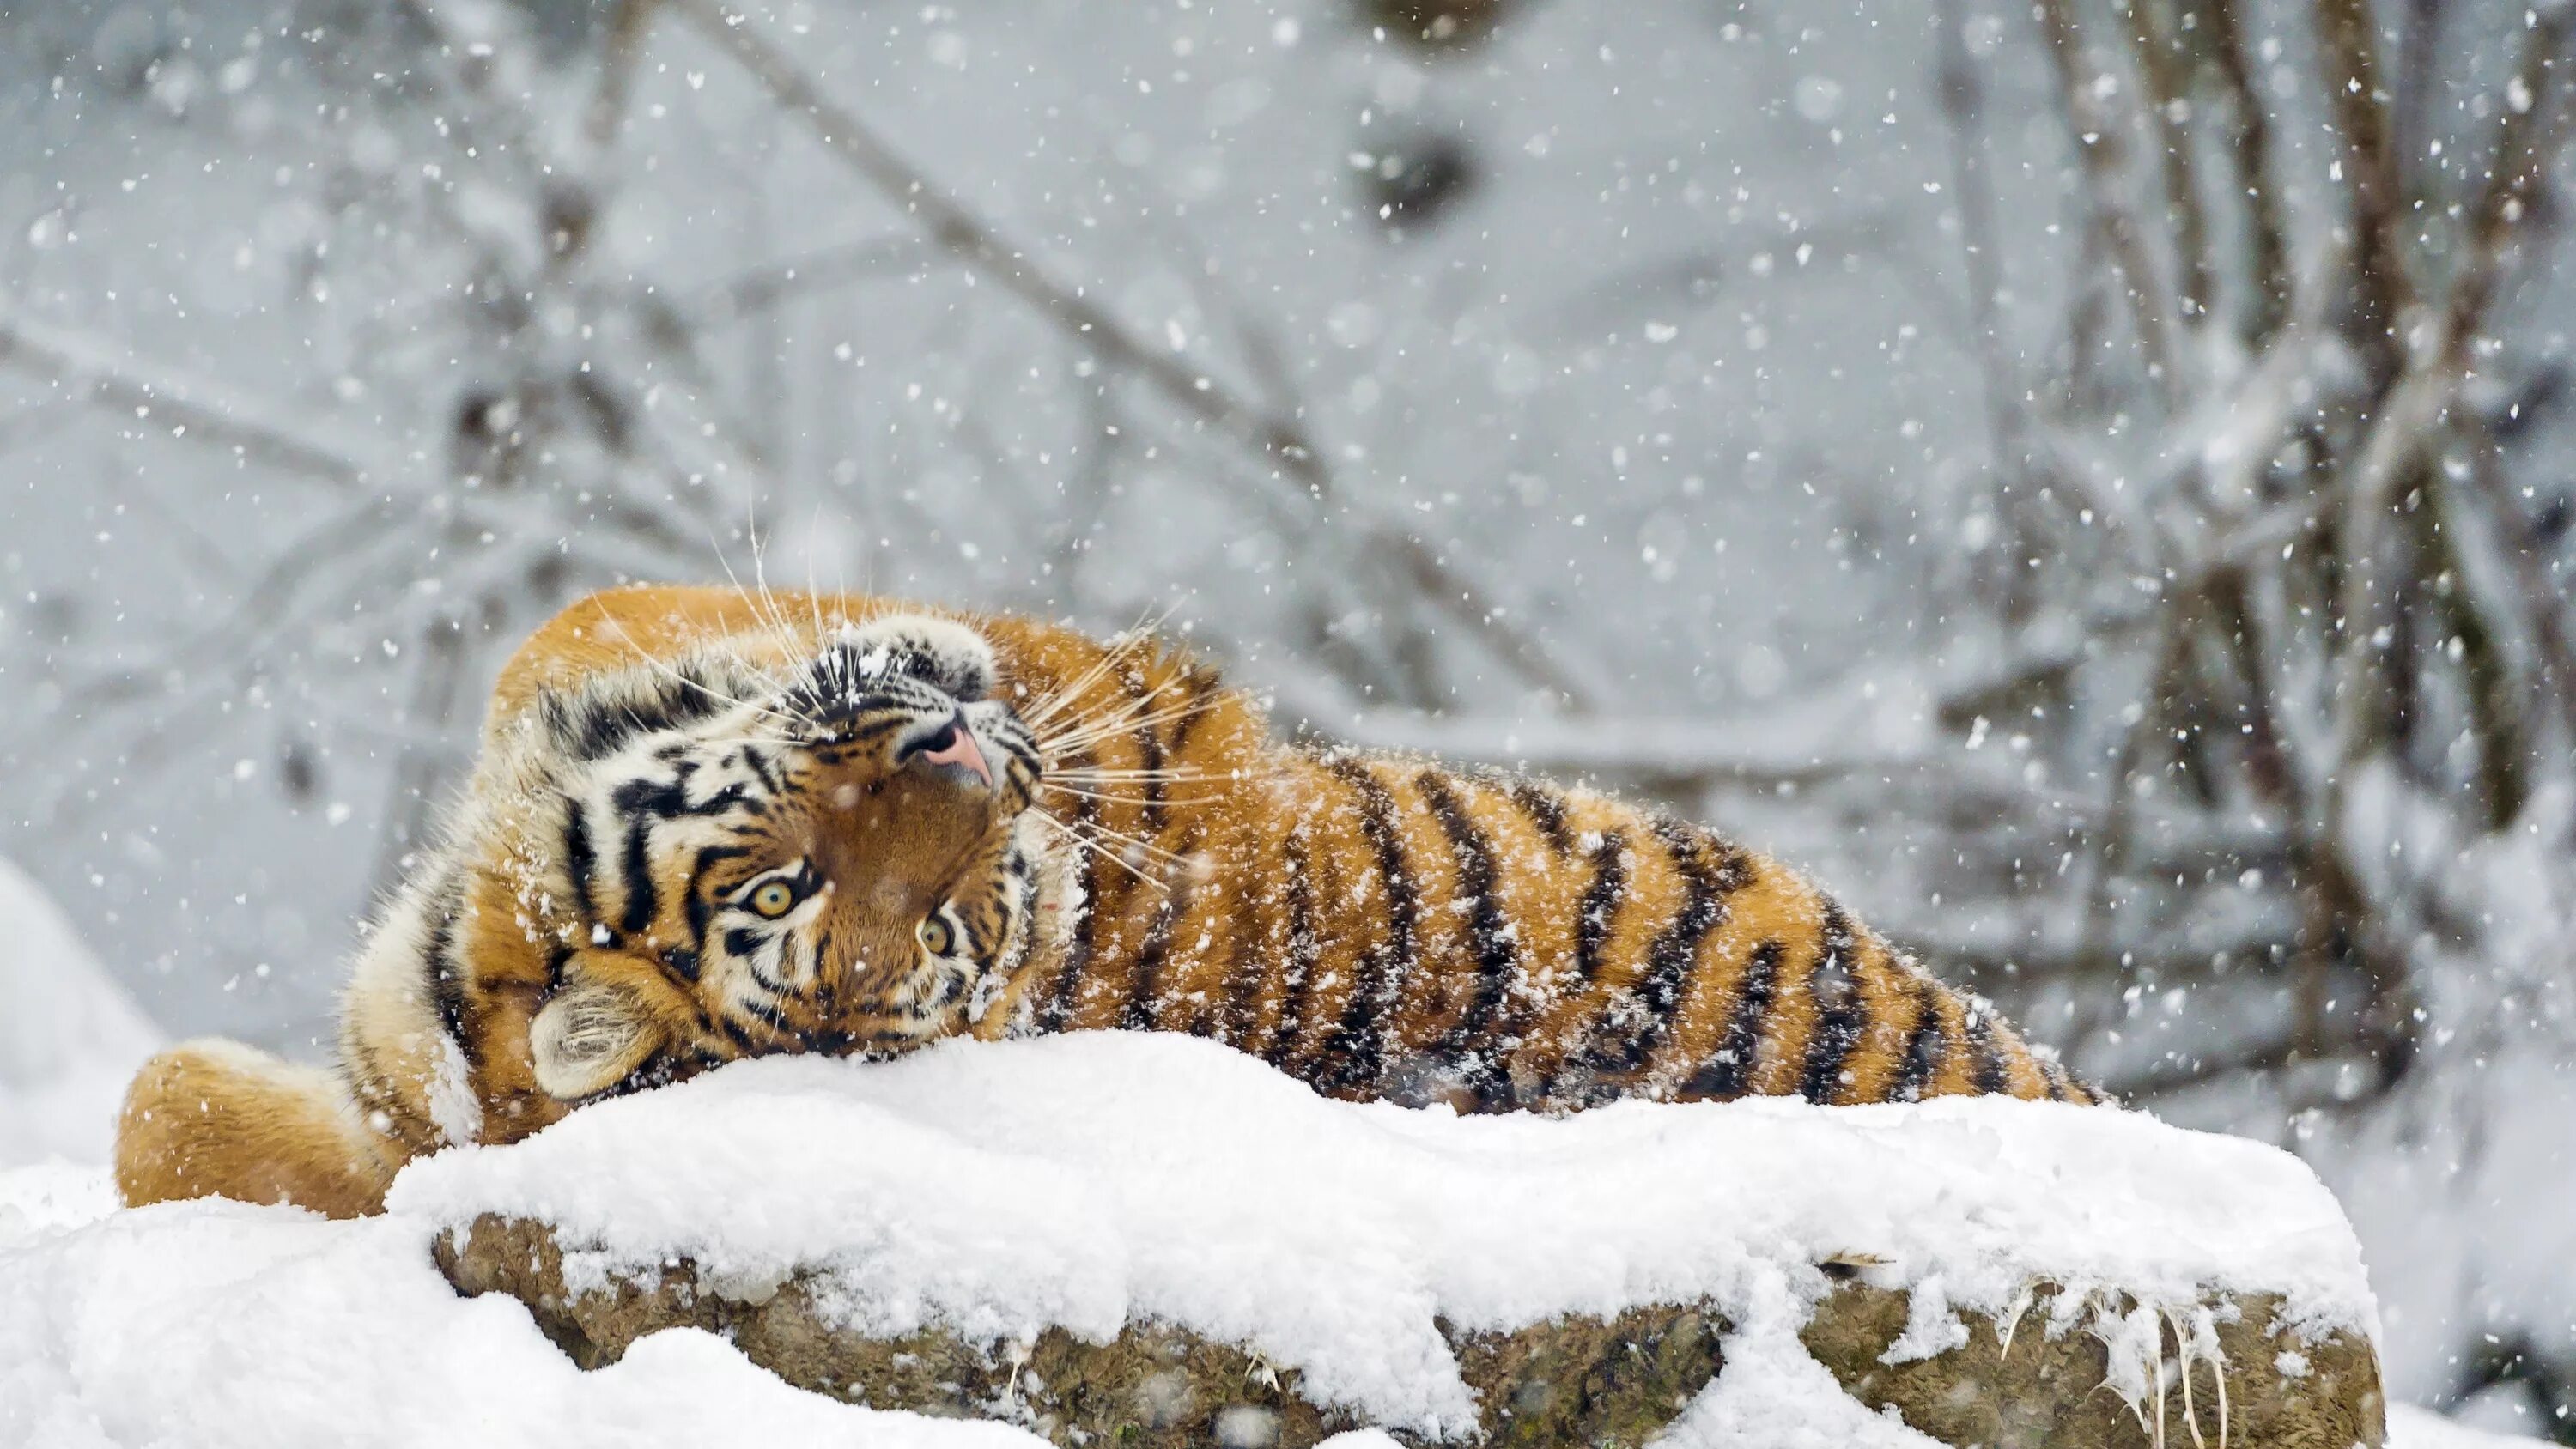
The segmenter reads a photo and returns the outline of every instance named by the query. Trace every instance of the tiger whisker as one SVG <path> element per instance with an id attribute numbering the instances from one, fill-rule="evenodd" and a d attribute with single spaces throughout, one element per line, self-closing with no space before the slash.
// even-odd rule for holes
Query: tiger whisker
<path id="1" fill-rule="evenodd" d="M 1063 771 L 1046 773 L 1043 778 L 1049 781 L 1097 788 L 1101 787 L 1137 784 L 1198 784 L 1227 780 L 1227 776 L 1219 774 L 1205 774 L 1170 775 L 1162 774 L 1115 775 L 1096 775 L 1080 772 Z"/>
<path id="2" fill-rule="evenodd" d="M 1159 861 L 1170 868 L 1185 870 L 1192 868 L 1187 858 L 1139 837 L 1112 829 L 1096 821 L 1073 821 L 1073 828 L 1094 831 L 1099 841 L 1114 842 L 1123 848 Z"/>
<path id="3" fill-rule="evenodd" d="M 1060 685 L 1023 716 L 1023 720 L 1033 731 L 1054 717 L 1118 666 L 1130 652 L 1148 636 L 1138 632 L 1125 635 L 1089 667 Z"/>
<path id="4" fill-rule="evenodd" d="M 678 683 L 724 703 L 740 708 L 748 708 L 779 722 L 793 731 L 805 728 L 805 722 L 760 704 L 737 698 L 690 677 L 645 650 L 614 616 L 603 611 L 602 617 L 640 661 Z M 806 742 L 800 738 L 761 737 L 767 742 L 796 747 Z"/>
<path id="5" fill-rule="evenodd" d="M 1082 749 L 1115 736 L 1154 728 L 1202 713 L 1211 708 L 1222 695 L 1209 695 L 1139 717 L 1108 720 L 1077 733 L 1053 736 L 1039 741 L 1041 750 L 1048 753 Z"/>
<path id="6" fill-rule="evenodd" d="M 806 593 L 813 624 L 815 647 L 820 651 L 831 636 L 831 631 L 826 628 L 822 606 L 822 599 L 815 576 L 815 570 L 818 551 L 810 546 L 807 550 L 807 568 Z M 817 501 L 809 526 L 809 538 L 820 534 L 823 505 Z"/>
<path id="7" fill-rule="evenodd" d="M 1097 713 L 1076 717 L 1068 721 L 1055 732 L 1059 735 L 1069 735 L 1087 730 L 1114 726 L 1151 706 L 1162 688 L 1158 686 L 1141 694 L 1131 694 L 1114 701 Z"/>
<path id="8" fill-rule="evenodd" d="M 1101 838 L 1117 841 L 1143 852 L 1160 856 L 1170 861 L 1179 862 L 1183 857 L 1141 836 L 1117 829 L 1095 818 L 1078 817 L 1068 820 L 1041 806 L 1039 811 L 1059 823 L 1080 830 L 1092 832 Z"/>
<path id="9" fill-rule="evenodd" d="M 765 581 L 765 552 L 754 521 L 750 526 L 758 602 L 756 606 L 765 612 L 784 652 L 791 658 L 814 653 L 820 646 L 820 639 L 808 643 L 798 640 L 784 604 Z"/>
<path id="10" fill-rule="evenodd" d="M 799 646 L 772 607 L 774 598 L 766 585 L 762 549 L 753 501 L 746 498 L 746 530 L 753 551 L 756 589 L 745 589 L 719 544 L 709 538 L 719 563 L 733 587 L 751 603 L 755 615 L 774 637 L 784 655 L 793 659 L 811 651 Z"/>
<path id="11" fill-rule="evenodd" d="M 1023 721 L 1033 729 L 1058 713 L 1113 666 L 1125 646 L 1121 645 L 1105 652 L 1087 668 L 1070 679 L 1061 681 L 1051 690 L 1043 694 L 1027 709 L 1022 712 Z"/>
<path id="12" fill-rule="evenodd" d="M 1134 876 L 1142 883 L 1168 895 L 1170 890 L 1169 884 L 1145 872 L 1099 841 L 1088 838 L 1063 821 L 1041 811 L 1036 815 L 1040 821 L 1055 828 L 1069 843 L 1117 865 Z"/>
<path id="13" fill-rule="evenodd" d="M 1279 773 L 1274 763 L 1254 761 L 1217 769 L 1185 765 L 1151 769 L 1093 765 L 1073 766 L 1048 772 L 1047 778 L 1069 780 L 1081 783 L 1123 783 L 1129 781 L 1160 781 L 1171 783 L 1215 781 L 1238 782 L 1269 778 Z"/>
<path id="14" fill-rule="evenodd" d="M 1046 743 L 1086 742 L 1165 722 L 1209 709 L 1224 696 L 1222 692 L 1214 692 L 1148 710 L 1156 698 L 1150 694 L 1130 702 L 1123 708 L 1095 719 L 1078 721 L 1050 735 Z"/>
<path id="15" fill-rule="evenodd" d="M 1100 793 L 1041 780 L 1040 788 L 1076 797 L 1109 803 L 1145 806 L 1168 805 L 1173 806 L 1207 804 L 1223 798 L 1219 796 L 1182 797 L 1153 800 L 1137 796 Z"/>
<path id="16" fill-rule="evenodd" d="M 1087 775 L 1101 778 L 1132 779 L 1160 778 L 1165 779 L 1231 777 L 1233 770 L 1216 770 L 1194 765 L 1182 765 L 1151 767 L 1130 767 L 1099 765 L 1070 767 L 1061 773 L 1072 775 Z"/>
<path id="17" fill-rule="evenodd" d="M 1150 612 L 1140 616 L 1137 624 L 1120 635 L 1099 659 L 1072 680 L 1060 686 L 1032 712 L 1022 717 L 1033 731 L 1116 666 L 1133 650 L 1151 641 L 1154 632 L 1177 606 L 1175 602 L 1167 606 L 1158 614 Z"/>

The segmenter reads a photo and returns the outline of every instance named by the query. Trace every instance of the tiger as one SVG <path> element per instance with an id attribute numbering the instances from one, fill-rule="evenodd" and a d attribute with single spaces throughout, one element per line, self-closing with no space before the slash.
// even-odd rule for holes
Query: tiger
<path id="1" fill-rule="evenodd" d="M 1974 997 L 1937 979 L 1798 873 L 1707 828 L 1611 794 L 1483 768 L 1274 739 L 1260 702 L 1186 648 L 1143 628 L 1103 641 L 1063 624 L 862 597 L 657 584 L 593 594 L 541 626 L 501 669 L 463 794 L 360 944 L 342 1001 L 335 1062 L 316 1068 L 219 1039 L 180 1043 L 141 1069 L 122 1108 L 113 1172 L 127 1204 L 213 1195 L 353 1217 L 375 1212 L 403 1163 L 453 1145 L 520 1140 L 581 1106 L 773 1052 L 891 1058 L 933 1041 L 1108 1029 L 1194 1033 L 1251 1054 L 1333 1098 L 1490 1112 L 1568 1113 L 1615 1100 L 1720 1101 L 1762 1094 L 1849 1105 L 1978 1093 L 2089 1104 L 2106 1100 Z"/>

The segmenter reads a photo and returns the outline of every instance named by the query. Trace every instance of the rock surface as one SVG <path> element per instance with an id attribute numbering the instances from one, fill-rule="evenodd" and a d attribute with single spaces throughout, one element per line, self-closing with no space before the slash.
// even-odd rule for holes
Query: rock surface
<path id="1" fill-rule="evenodd" d="M 664 1328 L 692 1326 L 728 1336 L 748 1358 L 800 1387 L 875 1407 L 1014 1421 L 1060 1444 L 1301 1449 L 1362 1421 L 1302 1396 L 1298 1368 L 1162 1324 L 1132 1322 L 1105 1344 L 1051 1328 L 1030 1342 L 973 1343 L 938 1329 L 878 1340 L 837 1329 L 831 1284 L 799 1275 L 764 1290 L 711 1285 L 684 1259 L 642 1277 L 567 1275 L 562 1245 L 544 1222 L 487 1214 L 434 1240 L 437 1264 L 460 1292 L 518 1297 L 549 1337 L 586 1369 L 616 1362 L 637 1339 Z M 2050 1334 L 2051 1289 L 2035 1287 L 2030 1308 L 2007 1326 L 1963 1311 L 1966 1342 L 1902 1362 L 1886 1362 L 1910 1323 L 1908 1294 L 1843 1280 L 1817 1306 L 1800 1339 L 1852 1396 L 1951 1446 L 2129 1449 L 2185 1443 L 2253 1449 L 2343 1449 L 2385 1441 L 2376 1355 L 2364 1336 L 2339 1330 L 2311 1343 L 2283 1320 L 2281 1299 L 2262 1294 L 2210 1305 L 2213 1342 L 2165 1320 L 2142 1321 L 2164 1343 L 2162 1378 L 2133 1399 L 2106 1384 L 2113 1358 L 2102 1339 L 2081 1328 Z M 1573 1315 L 1507 1333 L 1444 1332 L 1464 1379 L 1479 1395 L 1483 1444 L 1644 1446 L 1724 1367 L 1725 1323 L 1695 1304 L 1631 1308 L 1611 1319 Z"/>

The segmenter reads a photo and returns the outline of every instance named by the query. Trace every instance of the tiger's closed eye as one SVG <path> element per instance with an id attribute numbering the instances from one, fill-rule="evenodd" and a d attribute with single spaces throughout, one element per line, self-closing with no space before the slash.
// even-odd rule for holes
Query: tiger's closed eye
<path id="1" fill-rule="evenodd" d="M 935 957 L 946 957 L 955 947 L 955 932 L 948 922 L 937 913 L 922 919 L 916 929 L 917 939 L 926 952 Z"/>

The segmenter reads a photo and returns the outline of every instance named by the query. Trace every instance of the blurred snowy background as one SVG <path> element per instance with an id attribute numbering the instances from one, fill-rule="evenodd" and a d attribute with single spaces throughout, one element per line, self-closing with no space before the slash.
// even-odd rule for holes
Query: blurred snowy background
<path id="1" fill-rule="evenodd" d="M 0 0 L 0 845 L 63 911 L 8 878 L 0 1149 L 79 1152 L 45 1092 L 122 1070 L 152 1031 L 81 968 L 83 942 L 153 1023 L 319 1055 L 354 929 L 466 762 L 480 693 L 514 639 L 580 590 L 622 579 L 745 576 L 1063 614 L 1107 630 L 1165 611 L 1307 732 L 1580 775 L 1675 803 L 1819 872 L 1869 917 L 2007 1005 L 2091 1075 L 2167 1117 L 2290 1145 L 2340 1191 L 2370 1250 L 2397 1394 L 2576 1444 L 2576 686 L 2567 134 L 2576 117 L 2569 11 L 2479 0 L 1926 0 L 1817 6 L 1772 0 L 750 0 Z"/>

